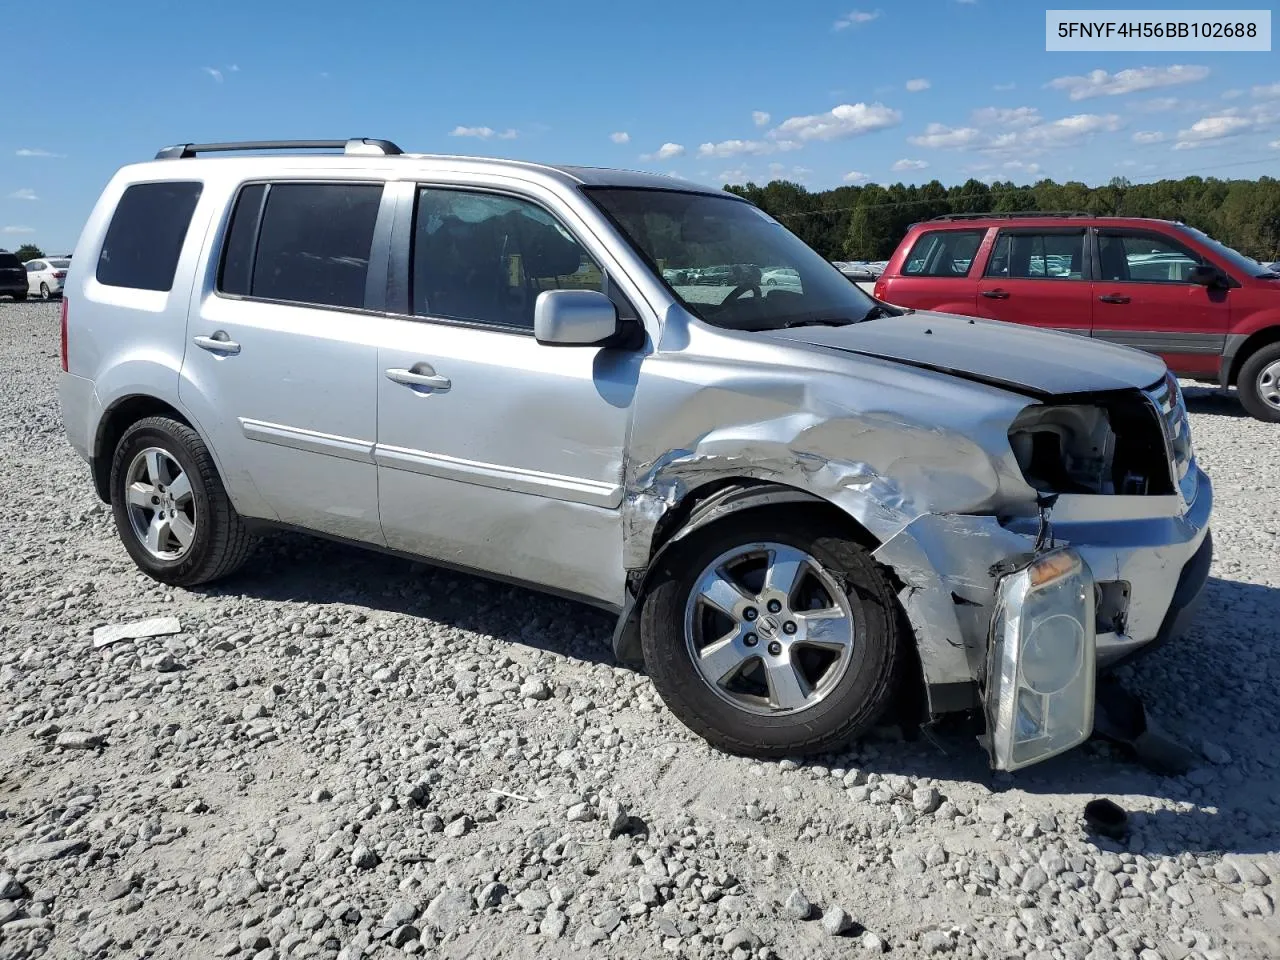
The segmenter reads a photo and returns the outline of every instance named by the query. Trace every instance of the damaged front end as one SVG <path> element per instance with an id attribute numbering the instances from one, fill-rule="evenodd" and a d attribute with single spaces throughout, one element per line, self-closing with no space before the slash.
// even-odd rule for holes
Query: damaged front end
<path id="1" fill-rule="evenodd" d="M 1010 771 L 1044 760 L 1084 742 L 1093 731 L 1095 655 L 1094 579 L 1085 561 L 1073 550 L 1066 548 L 1047 552 L 999 580 L 987 656 L 985 694 L 988 751 L 993 768 Z"/>

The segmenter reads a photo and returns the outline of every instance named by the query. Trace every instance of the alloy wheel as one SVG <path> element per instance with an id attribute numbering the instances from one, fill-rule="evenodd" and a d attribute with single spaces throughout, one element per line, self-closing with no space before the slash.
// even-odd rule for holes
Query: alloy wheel
<path id="1" fill-rule="evenodd" d="M 185 556 L 194 540 L 196 519 L 196 507 L 190 480 L 176 459 L 161 447 L 148 447 L 139 452 L 133 459 L 126 473 L 125 496 L 130 524 L 139 541 L 153 558 L 168 561 L 179 560 Z"/>
<path id="2" fill-rule="evenodd" d="M 685 637 L 690 656 L 702 681 L 718 696 L 746 712 L 763 715 L 793 714 L 813 707 L 831 693 L 848 671 L 856 638 L 854 618 L 846 592 L 813 556 L 793 546 L 772 542 L 744 544 L 715 558 L 699 575 L 687 601 L 685 613 Z"/>

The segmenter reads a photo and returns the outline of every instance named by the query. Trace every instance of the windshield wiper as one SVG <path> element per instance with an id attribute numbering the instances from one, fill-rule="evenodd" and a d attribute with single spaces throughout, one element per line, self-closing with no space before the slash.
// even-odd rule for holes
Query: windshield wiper
<path id="1" fill-rule="evenodd" d="M 862 322 L 893 316 L 899 316 L 906 312 L 910 312 L 877 303 L 862 317 Z"/>
<path id="2" fill-rule="evenodd" d="M 849 318 L 841 317 L 832 317 L 828 318 L 800 318 L 787 321 L 782 326 L 783 330 L 804 326 L 829 326 L 838 327 L 861 322 Z"/>

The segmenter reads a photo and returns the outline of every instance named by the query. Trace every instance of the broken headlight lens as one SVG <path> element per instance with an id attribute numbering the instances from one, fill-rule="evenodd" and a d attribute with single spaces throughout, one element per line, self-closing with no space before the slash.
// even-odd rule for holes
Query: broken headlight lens
<path id="1" fill-rule="evenodd" d="M 1093 728 L 1095 664 L 1095 591 L 1093 578 L 1085 561 L 1069 548 L 1044 554 L 1025 567 L 1001 579 L 997 589 L 997 606 L 988 653 L 987 686 L 985 694 L 989 748 L 993 767 L 1003 770 L 1015 770 L 1072 748 L 1088 738 Z"/>

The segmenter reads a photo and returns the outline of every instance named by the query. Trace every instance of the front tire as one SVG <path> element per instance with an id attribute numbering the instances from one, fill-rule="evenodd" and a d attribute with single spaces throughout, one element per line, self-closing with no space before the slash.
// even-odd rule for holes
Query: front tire
<path id="1" fill-rule="evenodd" d="M 641 635 L 646 669 L 667 706 L 686 726 L 719 748 L 764 759 L 833 751 L 869 729 L 889 707 L 901 670 L 903 637 L 893 591 L 885 574 L 861 545 L 833 533 L 830 524 L 808 510 L 781 514 L 756 511 L 715 524 L 668 551 L 641 615 Z"/>
<path id="2" fill-rule="evenodd" d="M 1246 359 L 1240 369 L 1237 380 L 1237 387 L 1241 404 L 1252 417 L 1265 422 L 1280 422 L 1280 343 L 1273 343 L 1259 349 Z"/>
<path id="3" fill-rule="evenodd" d="M 186 587 L 210 582 L 231 574 L 245 560 L 253 541 L 230 501 L 205 444 L 191 427 L 166 417 L 148 417 L 128 427 L 116 447 L 110 473 L 111 506 L 118 533 L 128 553 L 140 569 L 159 582 Z"/>
<path id="4" fill-rule="evenodd" d="M 40 285 L 39 291 L 41 299 L 47 301 L 52 298 L 50 289 L 47 284 L 42 282 Z"/>

